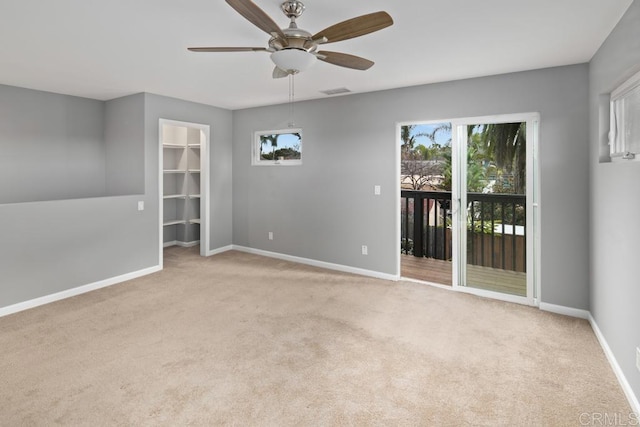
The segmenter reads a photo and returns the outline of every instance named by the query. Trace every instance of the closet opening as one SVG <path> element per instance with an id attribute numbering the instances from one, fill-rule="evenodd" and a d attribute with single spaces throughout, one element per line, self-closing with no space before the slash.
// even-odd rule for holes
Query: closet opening
<path id="1" fill-rule="evenodd" d="M 160 264 L 162 265 L 164 248 L 175 246 L 190 248 L 198 246 L 200 255 L 205 256 L 207 252 L 209 232 L 208 174 L 209 170 L 208 153 L 210 130 L 208 125 L 160 119 L 159 124 L 160 145 L 159 154 L 160 175 L 159 180 L 160 210 Z"/>

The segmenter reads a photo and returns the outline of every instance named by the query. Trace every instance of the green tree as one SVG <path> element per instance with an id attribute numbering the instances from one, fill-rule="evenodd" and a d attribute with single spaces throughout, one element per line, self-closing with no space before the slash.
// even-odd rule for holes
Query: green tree
<path id="1" fill-rule="evenodd" d="M 450 147 L 442 146 L 435 142 L 435 133 L 416 132 L 417 125 L 406 125 L 401 127 L 401 162 L 402 184 L 409 185 L 413 189 L 419 190 L 428 187 L 433 188 L 437 186 L 442 179 L 443 169 L 445 165 L 445 155 L 448 149 L 450 153 Z M 426 137 L 432 140 L 433 144 L 426 146 L 417 142 L 419 137 Z"/>
<path id="2" fill-rule="evenodd" d="M 261 148 L 260 146 L 261 156 L 262 159 L 273 160 L 273 153 L 277 146 L 277 142 L 279 135 L 277 134 L 262 134 L 260 136 Z M 263 146 L 268 145 L 266 144 L 270 143 L 273 150 L 269 153 L 263 154 Z"/>
<path id="3" fill-rule="evenodd" d="M 442 123 L 433 129 L 433 131 L 428 136 L 433 143 L 432 147 L 437 151 L 433 154 L 441 157 L 440 158 L 444 160 L 444 164 L 443 173 L 444 179 L 438 187 L 438 189 L 445 191 L 452 191 L 452 162 L 451 139 L 451 129 L 452 131 L 451 123 Z M 445 144 L 441 145 L 436 142 L 437 135 L 443 133 L 449 137 Z"/>
<path id="4" fill-rule="evenodd" d="M 471 192 L 482 192 L 488 183 L 487 176 L 490 168 L 492 168 L 490 161 L 490 157 L 488 156 L 480 134 L 471 132 L 472 133 L 468 136 L 467 153 L 467 190 Z"/>
<path id="5" fill-rule="evenodd" d="M 419 132 L 414 134 L 414 130 L 418 125 L 406 125 L 401 127 L 401 138 L 402 144 L 401 148 L 402 152 L 408 154 L 414 152 L 417 138 L 422 137 L 428 136 L 428 134 Z"/>
<path id="6" fill-rule="evenodd" d="M 474 192 L 481 192 L 486 186 L 488 182 L 487 177 L 487 165 L 482 152 L 477 143 L 469 145 L 467 149 L 467 191 Z M 443 153 L 445 161 L 444 172 L 444 178 L 438 189 L 445 191 L 452 191 L 452 158 L 450 146 Z M 480 136 L 477 136 L 473 139 L 478 140 Z"/>
<path id="7" fill-rule="evenodd" d="M 261 134 L 260 136 L 261 148 L 260 146 L 261 154 L 261 158 L 267 160 L 272 160 L 276 159 L 280 156 L 290 159 L 300 159 L 300 146 L 298 143 L 295 147 L 277 149 L 278 145 L 278 140 L 281 134 Z M 270 153 L 263 153 L 263 146 L 268 145 L 266 144 L 271 144 L 272 150 Z M 299 142 L 301 139 L 301 134 L 296 132 L 291 134 L 297 137 Z M 291 150 L 295 151 L 298 154 L 290 153 Z M 276 153 L 281 150 L 285 150 L 278 154 Z"/>
<path id="8" fill-rule="evenodd" d="M 526 186 L 526 122 L 520 122 L 518 123 L 505 123 L 484 125 L 480 133 L 487 155 L 494 161 L 497 168 L 503 170 L 508 174 L 513 174 L 513 192 L 517 194 L 524 194 Z M 504 186 L 500 186 L 504 191 Z"/>

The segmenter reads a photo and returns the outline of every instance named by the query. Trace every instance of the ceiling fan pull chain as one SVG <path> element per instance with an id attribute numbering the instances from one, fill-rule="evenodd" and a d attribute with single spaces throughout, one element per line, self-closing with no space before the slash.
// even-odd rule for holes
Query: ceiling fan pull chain
<path id="1" fill-rule="evenodd" d="M 294 78 L 295 73 L 290 73 L 289 76 L 289 93 L 290 115 L 290 119 L 289 128 L 291 128 L 295 127 L 294 112 L 294 99 L 295 95 Z"/>

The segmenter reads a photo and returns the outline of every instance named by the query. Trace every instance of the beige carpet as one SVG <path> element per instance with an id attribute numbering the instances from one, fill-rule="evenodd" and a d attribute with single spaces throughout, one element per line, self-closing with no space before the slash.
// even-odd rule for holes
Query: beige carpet
<path id="1" fill-rule="evenodd" d="M 172 248 L 165 251 L 165 271 L 0 319 L 0 425 L 307 425 L 529 425 L 546 426 L 579 425 L 587 419 L 582 413 L 605 413 L 627 418 L 631 410 L 587 322 L 534 309 L 407 282 L 390 282 L 335 272 L 236 252 L 201 259 L 193 249 Z"/>

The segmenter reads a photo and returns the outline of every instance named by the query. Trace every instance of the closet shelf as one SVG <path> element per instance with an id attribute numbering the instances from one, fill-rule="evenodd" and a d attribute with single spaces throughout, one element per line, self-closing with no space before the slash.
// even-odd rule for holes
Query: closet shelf
<path id="1" fill-rule="evenodd" d="M 163 155 L 160 166 L 165 174 L 161 184 L 163 202 L 161 206 L 163 216 L 167 218 L 163 222 L 163 247 L 172 245 L 193 246 L 199 242 L 200 231 L 201 202 L 201 131 L 184 126 L 177 126 L 164 124 L 162 130 L 163 143 L 161 148 Z M 206 145 L 202 149 L 206 149 Z"/>

